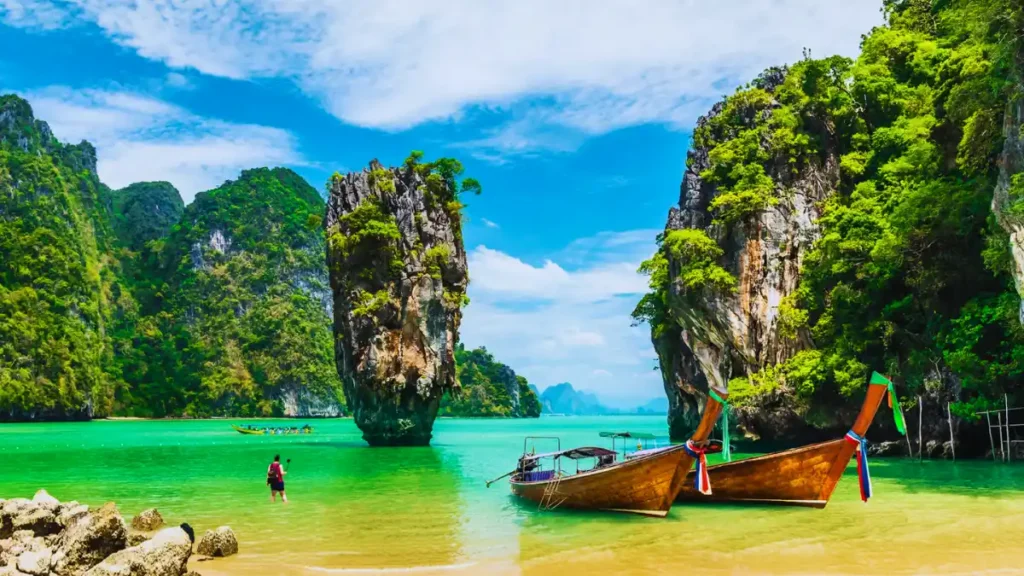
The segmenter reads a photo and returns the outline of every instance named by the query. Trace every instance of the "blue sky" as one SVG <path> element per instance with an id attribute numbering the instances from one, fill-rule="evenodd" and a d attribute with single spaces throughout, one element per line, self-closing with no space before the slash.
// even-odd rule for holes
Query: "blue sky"
<path id="1" fill-rule="evenodd" d="M 691 127 L 708 106 L 766 67 L 796 61 L 806 46 L 816 55 L 856 53 L 860 35 L 881 21 L 878 0 L 787 0 L 498 2 L 489 0 L 334 2 L 327 0 L 0 0 L 0 91 L 21 93 L 63 141 L 91 140 L 98 148 L 100 178 L 115 188 L 140 180 L 169 180 L 187 200 L 253 166 L 289 165 L 320 189 L 331 173 L 362 169 L 372 157 L 396 165 L 413 149 L 463 159 L 467 174 L 483 182 L 484 195 L 469 199 L 465 232 L 472 282 L 461 338 L 469 346 L 483 345 L 541 388 L 567 380 L 617 406 L 636 405 L 663 393 L 646 327 L 631 328 L 628 314 L 646 284 L 634 269 L 654 248 L 654 237 L 678 196 Z"/>

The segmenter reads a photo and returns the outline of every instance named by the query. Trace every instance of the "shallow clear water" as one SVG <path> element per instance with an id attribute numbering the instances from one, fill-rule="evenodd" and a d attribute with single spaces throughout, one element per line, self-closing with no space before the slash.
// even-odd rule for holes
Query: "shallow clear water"
<path id="1" fill-rule="evenodd" d="M 505 481 L 486 488 L 484 482 L 514 467 L 525 434 L 560 435 L 563 446 L 606 444 L 597 431 L 616 429 L 665 434 L 664 417 L 550 418 L 535 420 L 438 420 L 430 448 L 368 448 L 351 420 L 314 421 L 314 436 L 246 437 L 231 430 L 228 421 L 128 421 L 0 426 L 0 497 L 29 496 L 42 487 L 61 500 L 75 499 L 96 506 L 115 500 L 126 517 L 155 505 L 171 525 L 186 521 L 199 531 L 225 524 L 234 527 L 241 544 L 240 555 L 194 566 L 205 576 L 221 574 L 421 573 L 458 574 L 644 573 L 761 574 L 788 573 L 815 574 L 1024 573 L 1024 466 L 979 462 L 924 462 L 872 459 L 875 496 L 866 506 L 858 498 L 855 468 L 851 465 L 826 510 L 756 506 L 676 505 L 666 520 L 604 513 L 542 512 L 511 497 Z M 270 504 L 265 482 L 267 464 L 276 452 L 292 460 L 287 478 L 288 506 Z"/>

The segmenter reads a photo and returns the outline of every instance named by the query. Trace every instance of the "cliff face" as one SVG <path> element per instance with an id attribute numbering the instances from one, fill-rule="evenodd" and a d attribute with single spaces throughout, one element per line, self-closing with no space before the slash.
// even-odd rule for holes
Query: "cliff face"
<path id="1" fill-rule="evenodd" d="M 160 369 L 134 376 L 139 380 L 162 383 L 156 390 L 139 389 L 133 396 L 138 409 L 151 409 L 158 415 L 185 412 L 194 416 L 227 415 L 339 416 L 344 410 L 340 381 L 333 367 L 328 283 L 321 221 L 325 204 L 316 191 L 291 170 L 262 168 L 244 171 L 238 179 L 198 195 L 184 211 L 180 222 L 163 242 L 152 247 L 151 258 L 158 261 L 151 305 L 161 335 L 148 344 L 161 349 L 168 364 L 179 367 L 169 373 Z M 187 352 L 181 355 L 160 345 L 161 339 L 177 340 Z"/>
<path id="2" fill-rule="evenodd" d="M 202 194 L 186 209 L 177 191 L 167 182 L 145 182 L 112 191 L 100 182 L 96 172 L 96 150 L 89 144 L 67 145 L 59 142 L 44 122 L 35 119 L 28 103 L 13 95 L 0 97 L 0 420 L 84 419 L 115 414 L 152 417 L 175 416 L 337 416 L 344 413 L 344 397 L 334 364 L 331 328 L 333 305 L 324 255 L 323 198 L 298 175 L 287 169 L 256 169 L 243 172 L 239 179 Z"/>
<path id="3" fill-rule="evenodd" d="M 799 330 L 794 339 L 780 335 L 779 307 L 783 300 L 797 289 L 803 257 L 821 233 L 816 221 L 821 215 L 822 202 L 834 191 L 839 176 L 838 163 L 834 148 L 812 160 L 795 173 L 785 157 L 764 147 L 770 158 L 763 167 L 775 184 L 778 202 L 729 226 L 716 222 L 710 206 L 721 193 L 719 186 L 705 182 L 701 175 L 712 168 L 708 149 L 697 146 L 688 152 L 687 168 L 681 187 L 679 207 L 670 209 L 665 232 L 688 229 L 703 230 L 724 252 L 717 262 L 736 279 L 735 291 L 704 294 L 697 305 L 684 299 L 687 289 L 680 279 L 681 262 L 669 256 L 669 291 L 675 317 L 683 321 L 654 339 L 669 400 L 670 430 L 674 438 L 684 438 L 697 425 L 709 384 L 727 390 L 730 379 L 747 375 L 790 358 L 797 352 L 812 346 L 807 330 Z M 783 83 L 784 71 L 772 69 L 754 83 L 770 95 Z M 724 112 L 721 103 L 698 121 L 698 133 Z M 774 101 L 750 120 L 767 123 L 778 104 Z M 772 419 L 788 418 L 790 409 L 775 410 Z M 751 421 L 765 415 L 759 410 L 748 410 L 746 415 Z M 762 431 L 776 427 L 756 424 Z"/>
<path id="4" fill-rule="evenodd" d="M 1020 66 L 1016 74 L 1017 79 L 1007 105 L 1003 123 L 1003 131 L 1004 143 L 999 165 L 999 174 L 992 201 L 992 209 L 1000 225 L 1009 236 L 1010 253 L 1012 258 L 1011 271 L 1018 295 L 1022 297 L 1018 311 L 1019 322 L 1024 326 L 1024 211 L 1019 207 L 1024 188 L 1024 133 L 1024 66 Z"/>
<path id="5" fill-rule="evenodd" d="M 109 226 L 108 197 L 95 172 L 95 151 L 90 144 L 66 145 L 57 141 L 46 123 L 35 119 L 28 103 L 14 95 L 0 96 L 0 420 L 81 419 L 109 413 L 118 381 L 109 337 L 121 305 L 132 307 L 131 299 L 119 282 L 117 262 L 110 257 L 113 238 Z"/>
<path id="6" fill-rule="evenodd" d="M 468 279 L 466 257 L 462 241 L 456 177 L 461 171 L 460 164 L 446 160 L 420 165 L 415 154 L 400 168 L 385 169 L 374 160 L 365 171 L 332 177 L 327 210 L 328 262 L 334 305 L 335 358 L 349 406 L 367 442 L 373 445 L 426 445 L 429 441 L 433 424 L 444 392 L 458 388 L 454 354 Z"/>

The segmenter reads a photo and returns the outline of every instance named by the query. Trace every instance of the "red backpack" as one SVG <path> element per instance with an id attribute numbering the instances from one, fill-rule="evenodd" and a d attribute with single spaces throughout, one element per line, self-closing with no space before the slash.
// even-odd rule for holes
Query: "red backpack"
<path id="1" fill-rule="evenodd" d="M 280 463 L 275 461 L 270 466 L 268 473 L 267 483 L 269 484 L 272 482 L 280 482 L 282 479 L 281 467 Z"/>

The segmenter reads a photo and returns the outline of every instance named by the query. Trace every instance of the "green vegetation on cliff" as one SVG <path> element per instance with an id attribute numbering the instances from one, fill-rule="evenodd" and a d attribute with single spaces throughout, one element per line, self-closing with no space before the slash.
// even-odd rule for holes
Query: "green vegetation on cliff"
<path id="1" fill-rule="evenodd" d="M 962 414 L 1005 393 L 1019 394 L 1024 373 L 1024 335 L 1018 317 L 1018 299 L 1012 280 L 1008 238 L 996 223 L 991 207 L 1003 144 L 1003 118 L 1019 78 L 1024 6 L 1013 0 L 885 0 L 887 23 L 866 34 L 857 60 L 835 57 L 803 60 L 777 75 L 785 78 L 770 90 L 755 82 L 726 99 L 720 112 L 694 134 L 694 145 L 708 150 L 711 168 L 700 173 L 703 180 L 719 187 L 711 208 L 717 226 L 739 226 L 792 190 L 769 177 L 768 165 L 782 159 L 794 174 L 809 164 L 839 158 L 839 185 L 822 207 L 821 236 L 803 262 L 799 289 L 779 306 L 780 331 L 786 338 L 807 331 L 814 344 L 784 363 L 731 382 L 734 402 L 784 386 L 805 401 L 825 405 L 860 394 L 871 370 L 886 371 L 913 391 L 956 387 Z M 660 272 L 660 254 L 641 269 L 651 274 L 652 292 L 638 308 L 637 317 L 650 321 L 656 332 L 677 320 L 655 305 L 668 290 L 669 275 Z"/>
<path id="2" fill-rule="evenodd" d="M 457 371 L 457 378 L 460 384 L 460 390 L 446 395 L 443 400 L 438 415 L 461 417 L 540 417 L 541 404 L 526 378 L 518 375 L 509 367 L 499 362 L 483 347 L 467 351 L 463 345 L 459 344 L 455 352 Z"/>
<path id="3" fill-rule="evenodd" d="M 190 415 L 337 415 L 345 409 L 335 365 L 322 217 L 325 205 L 320 195 L 294 172 L 284 169 L 246 170 L 238 180 L 199 195 L 186 210 L 177 191 L 168 182 L 138 183 L 113 192 L 98 181 L 95 150 L 86 142 L 73 146 L 60 143 L 24 100 L 11 95 L 0 97 L 0 420 L 83 418 L 116 414 L 147 416 Z"/>
<path id="4" fill-rule="evenodd" d="M 312 187 L 290 170 L 261 168 L 243 172 L 239 179 L 198 195 L 165 239 L 149 244 L 143 257 L 155 263 L 153 272 L 138 288 L 147 313 L 143 329 L 134 336 L 137 354 L 125 369 L 131 380 L 140 384 L 125 391 L 120 400 L 123 412 L 145 415 L 189 414 L 194 416 L 225 415 L 339 414 L 344 404 L 334 366 L 323 236 L 319 218 L 325 203 Z"/>
<path id="5" fill-rule="evenodd" d="M 163 237 L 179 222 L 184 210 L 184 204 L 178 191 L 169 182 L 139 182 L 111 192 L 113 224 L 116 233 L 124 246 L 134 251 L 140 251 L 146 243 Z"/>
<path id="6" fill-rule="evenodd" d="M 108 192 L 99 182 L 95 172 L 95 150 L 86 142 L 74 146 L 58 143 L 45 123 L 34 120 L 28 103 L 14 96 L 0 96 L 0 419 L 47 418 L 78 418 L 110 412 L 120 380 L 114 360 L 111 335 L 121 316 L 135 308 L 132 298 L 119 283 L 119 263 L 110 256 L 114 241 L 107 216 Z"/>

